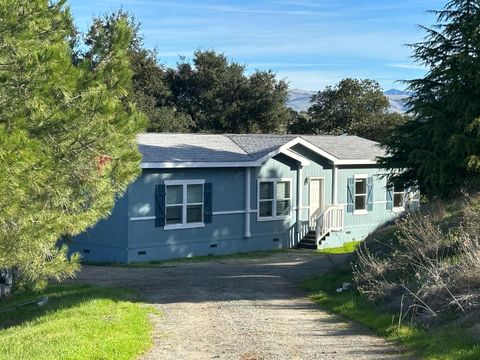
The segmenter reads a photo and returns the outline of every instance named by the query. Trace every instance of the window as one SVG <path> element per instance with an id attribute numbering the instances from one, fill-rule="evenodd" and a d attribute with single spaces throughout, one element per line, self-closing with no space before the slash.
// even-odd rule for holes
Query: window
<path id="1" fill-rule="evenodd" d="M 177 228 L 196 227 L 204 225 L 203 219 L 204 205 L 204 180 L 186 180 L 184 181 L 165 181 L 166 189 L 166 193 L 165 212 L 166 216 L 165 223 L 165 228 Z"/>
<path id="2" fill-rule="evenodd" d="M 400 208 L 404 208 L 405 198 L 405 191 L 403 187 L 398 187 L 393 189 L 393 208 L 400 209 Z"/>
<path id="3" fill-rule="evenodd" d="M 355 211 L 362 210 L 367 210 L 367 180 L 366 176 L 361 178 L 355 178 Z"/>
<path id="4" fill-rule="evenodd" d="M 258 217 L 265 219 L 280 219 L 288 217 L 290 215 L 291 205 L 291 181 L 288 179 L 270 179 L 268 180 L 259 180 L 258 191 Z"/>

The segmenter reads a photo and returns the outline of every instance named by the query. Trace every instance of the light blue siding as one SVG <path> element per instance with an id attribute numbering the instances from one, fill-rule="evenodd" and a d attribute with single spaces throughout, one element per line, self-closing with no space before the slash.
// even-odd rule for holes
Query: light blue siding
<path id="1" fill-rule="evenodd" d="M 71 252 L 79 252 L 84 261 L 95 261 L 118 262 L 122 263 L 127 262 L 127 258 L 126 249 L 128 245 L 128 195 L 126 195 L 117 200 L 110 216 L 106 219 L 100 220 L 96 225 L 80 235 L 73 238 L 69 248 Z"/>
<path id="2" fill-rule="evenodd" d="M 207 224 L 203 227 L 187 229 L 166 230 L 162 227 L 155 227 L 154 219 L 136 220 L 131 218 L 154 216 L 154 193 L 155 185 L 162 184 L 166 180 L 178 180 L 199 179 L 212 184 L 213 190 L 213 212 L 236 211 L 243 211 L 245 207 L 244 202 L 245 170 L 241 168 L 220 168 L 216 169 L 177 169 L 158 171 L 151 170 L 145 171 L 129 189 L 129 218 L 128 237 L 129 241 L 128 252 L 128 262 L 158 260 L 242 251 L 243 247 L 249 248 L 249 244 L 243 241 L 244 214 L 213 215 L 212 223 Z"/>
<path id="3" fill-rule="evenodd" d="M 298 239 L 296 232 L 296 211 L 298 191 L 297 183 L 298 163 L 282 153 L 268 160 L 260 168 L 251 168 L 250 185 L 251 190 L 250 205 L 252 211 L 249 215 L 251 237 L 245 237 L 245 210 L 246 168 L 215 168 L 144 170 L 141 176 L 129 187 L 126 195 L 118 201 L 109 219 L 101 221 L 92 229 L 74 239 L 72 249 L 81 252 L 88 261 L 101 261 L 130 262 L 158 260 L 214 254 L 223 254 L 294 247 Z M 345 207 L 345 227 L 343 231 L 330 234 L 322 244 L 323 247 L 340 245 L 346 241 L 362 239 L 376 227 L 393 218 L 397 213 L 386 209 L 386 180 L 380 177 L 381 171 L 374 167 L 338 167 L 338 186 L 337 203 Z M 213 191 L 212 222 L 202 227 L 186 229 L 166 230 L 162 227 L 155 227 L 155 186 L 169 180 L 198 180 L 212 183 Z M 292 149 L 311 162 L 303 167 L 301 185 L 302 192 L 301 219 L 303 232 L 308 230 L 310 184 L 308 179 L 321 177 L 324 181 L 324 204 L 326 208 L 333 204 L 333 168 L 330 162 L 301 145 L 297 145 Z M 291 180 L 291 208 L 288 218 L 262 222 L 258 217 L 258 181 L 262 179 L 277 179 L 284 178 Z M 347 194 L 347 180 L 356 174 L 363 174 L 373 177 L 373 208 L 367 214 L 359 215 L 346 212 Z"/>
<path id="4" fill-rule="evenodd" d="M 383 176 L 385 171 L 374 167 L 365 168 L 357 167 L 340 167 L 338 170 L 338 204 L 344 205 L 344 231 L 332 233 L 321 245 L 322 248 L 342 245 L 345 242 L 355 240 L 362 240 L 377 227 L 396 217 L 399 214 L 391 210 L 387 210 L 386 203 L 386 178 Z M 356 175 L 366 175 L 373 178 L 373 209 L 364 214 L 347 213 L 347 179 Z"/>
<path id="5" fill-rule="evenodd" d="M 308 180 L 310 178 L 323 178 L 323 186 L 324 204 L 325 208 L 332 204 L 332 164 L 327 161 L 327 160 L 301 145 L 297 145 L 293 147 L 295 151 L 311 161 L 309 165 L 303 167 L 303 172 L 302 203 L 301 219 L 304 229 L 304 233 L 308 228 L 308 221 L 310 214 L 309 206 L 310 192 L 310 186 Z"/>

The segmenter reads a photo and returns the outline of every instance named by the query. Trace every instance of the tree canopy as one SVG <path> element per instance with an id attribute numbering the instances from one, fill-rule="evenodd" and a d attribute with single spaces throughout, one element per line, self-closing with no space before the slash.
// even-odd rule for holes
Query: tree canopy
<path id="1" fill-rule="evenodd" d="M 411 120 L 398 128 L 383 142 L 389 155 L 382 160 L 384 167 L 403 169 L 391 179 L 394 184 L 404 184 L 416 187 L 426 196 L 446 198 L 457 195 L 461 191 L 469 187 L 478 188 L 480 167 L 480 1 L 468 0 L 452 0 L 441 10 L 433 12 L 437 15 L 437 24 L 431 28 L 423 28 L 427 34 L 423 41 L 411 45 L 413 49 L 413 57 L 418 63 L 427 67 L 428 71 L 425 77 L 406 82 L 414 95 L 409 102 Z"/>
<path id="2" fill-rule="evenodd" d="M 388 99 L 384 94 L 379 84 L 375 80 L 346 78 L 334 86 L 329 86 L 313 95 L 311 99 L 311 105 L 306 114 L 299 114 L 289 127 L 289 132 L 319 134 L 348 134 L 356 135 L 380 142 L 397 124 L 401 123 L 405 120 L 401 114 L 388 113 L 389 103 Z"/>
<path id="3" fill-rule="evenodd" d="M 245 75 L 245 66 L 231 61 L 224 55 L 211 50 L 195 52 L 191 62 L 182 57 L 176 67 L 167 68 L 158 60 L 157 51 L 145 48 L 140 33 L 140 25 L 132 15 L 121 10 L 109 15 L 96 18 L 91 29 L 94 33 L 103 32 L 108 33 L 112 23 L 116 23 L 120 20 L 127 22 L 134 31 L 128 50 L 133 72 L 133 88 L 129 97 L 148 118 L 147 130 L 155 132 L 230 132 L 234 133 L 255 132 L 285 132 L 287 124 L 290 120 L 291 114 L 285 104 L 288 88 L 286 81 L 277 80 L 274 73 L 270 71 L 256 71 L 250 75 Z"/>
<path id="4" fill-rule="evenodd" d="M 148 120 L 147 127 L 147 131 L 158 132 L 188 132 L 193 125 L 189 116 L 182 113 L 177 110 L 175 105 L 172 101 L 172 94 L 165 81 L 166 68 L 159 61 L 156 50 L 147 49 L 144 45 L 140 30 L 141 24 L 137 21 L 133 15 L 122 10 L 119 10 L 112 13 L 94 19 L 87 38 L 87 43 L 91 42 L 90 38 L 95 34 L 101 32 L 108 33 L 112 25 L 121 21 L 127 23 L 132 30 L 131 40 L 127 52 L 133 74 L 132 78 L 133 86 L 128 95 L 130 100 L 136 104 L 137 108 L 145 114 Z"/>
<path id="5" fill-rule="evenodd" d="M 109 214 L 115 201 L 139 172 L 140 155 L 136 146 L 136 135 L 143 127 L 145 120 L 128 97 L 132 74 L 127 52 L 134 31 L 128 23 L 120 20 L 111 23 L 109 29 L 92 29 L 82 51 L 74 47 L 76 33 L 70 13 L 64 1 L 50 1 L 0 0 L 0 65 L 0 268 L 15 269 L 20 277 L 19 285 L 42 287 L 49 278 L 61 279 L 73 275 L 78 268 L 78 255 L 68 256 L 66 246 L 59 246 L 59 238 L 79 233 Z"/>
<path id="6" fill-rule="evenodd" d="M 166 75 L 166 81 L 172 93 L 172 102 L 178 110 L 189 116 L 193 122 L 193 131 L 202 132 L 217 132 L 248 133 L 263 132 L 267 133 L 284 132 L 291 115 L 285 104 L 288 88 L 287 82 L 277 79 L 272 71 L 256 71 L 249 76 L 245 75 L 245 66 L 228 60 L 225 55 L 210 51 L 195 51 L 193 63 L 183 59 L 175 69 L 168 69 Z"/>

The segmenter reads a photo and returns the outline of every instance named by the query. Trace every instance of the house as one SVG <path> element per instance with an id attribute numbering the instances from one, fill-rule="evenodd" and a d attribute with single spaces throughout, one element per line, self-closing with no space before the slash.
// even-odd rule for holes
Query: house
<path id="1" fill-rule="evenodd" d="M 362 239 L 374 229 L 404 210 L 405 195 L 402 189 L 386 189 L 386 173 L 376 164 L 376 158 L 384 153 L 377 143 L 355 136 L 237 135 L 202 134 L 173 134 L 149 133 L 140 135 L 138 139 L 139 149 L 142 154 L 142 173 L 117 202 L 110 217 L 72 240 L 71 250 L 80 252 L 86 261 L 110 261 L 124 263 L 168 259 L 213 254 L 224 254 L 296 247 L 317 248 L 340 245 L 347 241 Z"/>

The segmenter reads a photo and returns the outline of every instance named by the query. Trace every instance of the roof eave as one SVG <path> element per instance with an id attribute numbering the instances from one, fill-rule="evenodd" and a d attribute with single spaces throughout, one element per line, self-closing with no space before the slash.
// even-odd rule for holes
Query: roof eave
<path id="1" fill-rule="evenodd" d="M 262 164 L 257 161 L 244 161 L 240 162 L 141 162 L 141 168 L 144 169 L 181 168 L 219 168 L 236 167 L 240 168 L 245 167 L 260 167 Z"/>
<path id="2" fill-rule="evenodd" d="M 300 144 L 308 148 L 323 157 L 330 161 L 334 162 L 338 160 L 337 158 L 300 137 L 291 140 L 283 145 L 272 151 L 267 154 L 258 160 L 259 162 L 263 163 L 267 160 L 284 151 L 289 149 L 295 145 Z"/>
<path id="3" fill-rule="evenodd" d="M 351 160 L 345 159 L 339 159 L 333 162 L 334 165 L 375 165 L 378 163 L 374 160 L 364 159 L 355 159 Z"/>

